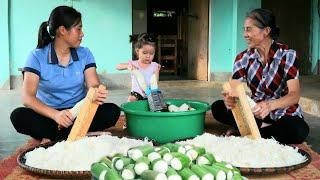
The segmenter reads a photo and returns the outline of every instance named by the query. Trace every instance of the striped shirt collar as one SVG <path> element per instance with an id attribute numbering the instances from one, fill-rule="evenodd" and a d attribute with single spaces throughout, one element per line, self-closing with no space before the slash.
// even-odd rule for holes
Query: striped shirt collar
<path id="1" fill-rule="evenodd" d="M 279 44 L 277 44 L 273 39 L 272 42 L 269 52 L 268 57 L 268 62 L 266 62 L 270 64 L 273 59 L 276 52 L 279 48 Z M 253 49 L 248 49 L 248 51 L 250 55 L 249 59 L 258 59 L 261 63 L 261 56 L 258 51 L 257 49 L 251 48 Z"/>

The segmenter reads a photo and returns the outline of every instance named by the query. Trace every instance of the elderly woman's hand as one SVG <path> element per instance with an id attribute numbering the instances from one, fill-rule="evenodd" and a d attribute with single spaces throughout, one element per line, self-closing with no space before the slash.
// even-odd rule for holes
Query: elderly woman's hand
<path id="1" fill-rule="evenodd" d="M 253 110 L 254 116 L 260 119 L 263 119 L 269 115 L 271 111 L 270 101 L 268 100 L 264 100 L 266 101 L 262 101 L 256 104 L 256 106 L 254 106 Z"/>
<path id="2" fill-rule="evenodd" d="M 224 103 L 227 109 L 231 109 L 235 107 L 236 104 L 235 97 L 231 96 L 230 93 L 231 92 L 225 91 L 222 92 Z"/>

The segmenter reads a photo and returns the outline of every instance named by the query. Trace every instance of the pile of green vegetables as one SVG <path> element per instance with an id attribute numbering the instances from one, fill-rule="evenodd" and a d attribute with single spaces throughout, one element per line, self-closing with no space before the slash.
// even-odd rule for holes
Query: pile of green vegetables
<path id="1" fill-rule="evenodd" d="M 219 162 L 212 153 L 207 153 L 203 147 L 198 147 L 190 145 L 181 145 L 172 143 L 168 143 L 158 147 L 154 147 L 149 145 L 140 146 L 129 149 L 126 156 L 119 154 L 115 154 L 112 158 L 105 157 L 91 166 L 91 173 L 94 179 L 115 180 L 129 180 L 133 179 L 152 180 L 214 180 L 214 179 L 218 180 L 231 179 L 238 180 L 243 179 L 238 169 L 224 162 Z"/>

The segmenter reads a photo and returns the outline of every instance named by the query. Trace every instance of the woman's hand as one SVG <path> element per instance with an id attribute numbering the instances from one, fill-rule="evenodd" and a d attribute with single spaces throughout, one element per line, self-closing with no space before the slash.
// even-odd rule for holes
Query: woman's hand
<path id="1" fill-rule="evenodd" d="M 101 84 L 99 78 L 97 74 L 96 69 L 95 67 L 90 67 L 92 68 L 88 68 L 85 72 L 85 78 L 86 84 L 88 88 L 93 87 L 97 87 Z M 100 105 L 103 104 L 107 96 L 108 92 L 105 88 L 95 88 L 95 92 L 92 98 L 92 102 L 94 102 Z"/>
<path id="2" fill-rule="evenodd" d="M 55 122 L 59 125 L 64 127 L 67 128 L 71 125 L 73 124 L 73 117 L 71 113 L 70 114 L 69 110 L 60 110 L 62 111 L 58 111 L 54 114 L 54 118 L 53 118 Z"/>
<path id="3" fill-rule="evenodd" d="M 231 96 L 230 93 L 230 92 L 224 91 L 222 92 L 224 103 L 227 109 L 231 109 L 235 107 L 236 104 L 235 97 Z"/>
<path id="4" fill-rule="evenodd" d="M 95 88 L 96 92 L 95 90 L 94 96 L 92 100 L 94 101 L 92 102 L 95 102 L 100 105 L 104 103 L 107 97 L 108 93 L 109 92 L 105 89 L 97 88 Z"/>
<path id="5" fill-rule="evenodd" d="M 262 101 L 258 103 L 253 107 L 252 111 L 255 117 L 260 118 L 258 119 L 263 119 L 269 115 L 271 111 L 270 101 L 268 100 L 264 100 L 266 101 Z"/>

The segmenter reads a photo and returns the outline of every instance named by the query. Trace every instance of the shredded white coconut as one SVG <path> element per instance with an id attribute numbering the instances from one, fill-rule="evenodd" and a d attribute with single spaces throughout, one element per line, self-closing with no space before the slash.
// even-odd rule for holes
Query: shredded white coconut
<path id="1" fill-rule="evenodd" d="M 289 146 L 280 144 L 276 140 L 272 139 L 265 139 L 261 138 L 257 140 L 253 140 L 245 137 L 237 137 L 233 136 L 225 137 L 219 137 L 208 133 L 204 133 L 203 135 L 195 137 L 196 138 L 190 140 L 178 142 L 180 144 L 192 144 L 196 146 L 201 146 L 205 148 L 207 152 L 211 153 L 216 157 L 235 166 L 240 167 L 256 168 L 269 167 L 279 167 L 290 166 L 304 162 L 308 159 L 297 151 L 299 149 Z"/>
<path id="2" fill-rule="evenodd" d="M 98 161 L 105 156 L 112 156 L 116 153 L 121 153 L 124 155 L 126 155 L 128 149 L 136 146 L 148 144 L 152 145 L 152 142 L 132 139 L 126 138 L 119 138 L 115 136 L 106 135 L 102 135 L 97 137 L 87 137 L 73 142 L 69 142 L 65 141 L 59 142 L 52 146 L 46 149 L 42 147 L 33 150 L 25 154 L 26 160 L 26 165 L 37 168 L 44 169 L 52 170 L 75 171 L 90 171 L 91 164 Z"/>

